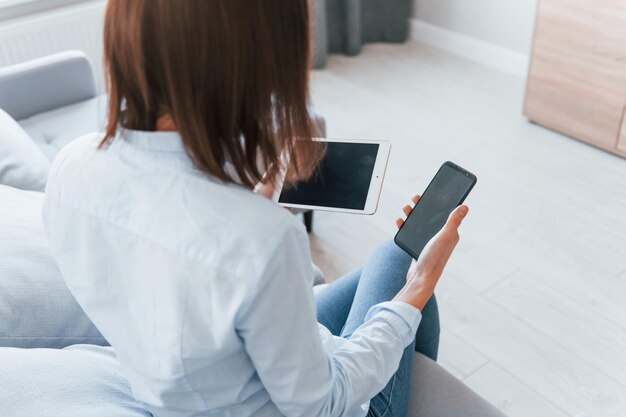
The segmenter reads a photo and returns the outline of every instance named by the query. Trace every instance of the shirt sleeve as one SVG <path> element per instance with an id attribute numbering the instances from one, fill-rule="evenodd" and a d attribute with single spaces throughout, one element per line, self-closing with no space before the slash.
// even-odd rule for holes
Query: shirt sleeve
<path id="1" fill-rule="evenodd" d="M 421 318 L 419 310 L 405 303 L 385 302 L 371 308 L 364 324 L 355 331 L 352 336 L 331 353 L 324 349 L 316 320 L 314 296 L 310 286 L 312 275 L 309 247 L 306 233 L 291 226 L 281 236 L 259 281 L 258 287 L 240 316 L 238 330 L 261 381 L 274 403 L 284 416 L 342 416 L 352 413 L 382 390 L 396 371 L 404 349 L 412 342 Z"/>

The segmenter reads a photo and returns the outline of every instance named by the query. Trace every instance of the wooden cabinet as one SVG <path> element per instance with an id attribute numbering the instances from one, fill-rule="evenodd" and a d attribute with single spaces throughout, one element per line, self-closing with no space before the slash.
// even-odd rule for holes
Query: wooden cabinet
<path id="1" fill-rule="evenodd" d="M 621 126 L 619 138 L 617 147 L 619 152 L 625 154 L 626 156 L 626 106 L 624 106 L 624 110 L 623 113 Z"/>
<path id="2" fill-rule="evenodd" d="M 626 156 L 626 129 L 624 115 L 626 100 L 626 0 L 539 0 L 532 55 L 526 94 L 525 113 L 530 120 L 606 150 Z"/>

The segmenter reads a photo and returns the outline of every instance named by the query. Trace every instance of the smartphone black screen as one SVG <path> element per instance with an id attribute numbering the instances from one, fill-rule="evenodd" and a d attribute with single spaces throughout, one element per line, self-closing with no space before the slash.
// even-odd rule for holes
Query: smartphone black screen
<path id="1" fill-rule="evenodd" d="M 476 182 L 476 176 L 450 162 L 446 162 L 441 167 L 395 237 L 396 244 L 414 258 L 417 259 L 426 245 L 443 227 L 452 211 L 464 201 Z"/>

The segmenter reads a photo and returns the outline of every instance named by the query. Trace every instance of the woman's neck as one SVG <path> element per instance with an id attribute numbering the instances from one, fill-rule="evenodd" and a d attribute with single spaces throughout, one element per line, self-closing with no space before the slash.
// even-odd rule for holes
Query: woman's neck
<path id="1" fill-rule="evenodd" d="M 170 115 L 169 114 L 165 114 L 165 115 L 159 117 L 156 122 L 156 131 L 161 131 L 165 132 L 170 131 L 177 131 L 176 127 Z"/>

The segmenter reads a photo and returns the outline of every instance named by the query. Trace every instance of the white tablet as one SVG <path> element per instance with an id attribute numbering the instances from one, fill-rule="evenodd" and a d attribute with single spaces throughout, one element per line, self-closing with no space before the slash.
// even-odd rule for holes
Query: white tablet
<path id="1" fill-rule="evenodd" d="M 310 179 L 298 183 L 294 186 L 283 187 L 278 197 L 278 203 L 286 207 L 363 214 L 372 214 L 376 212 L 390 152 L 391 143 L 383 141 L 331 139 L 320 139 L 315 140 L 326 142 L 327 146 L 326 153 L 314 175 Z"/>

